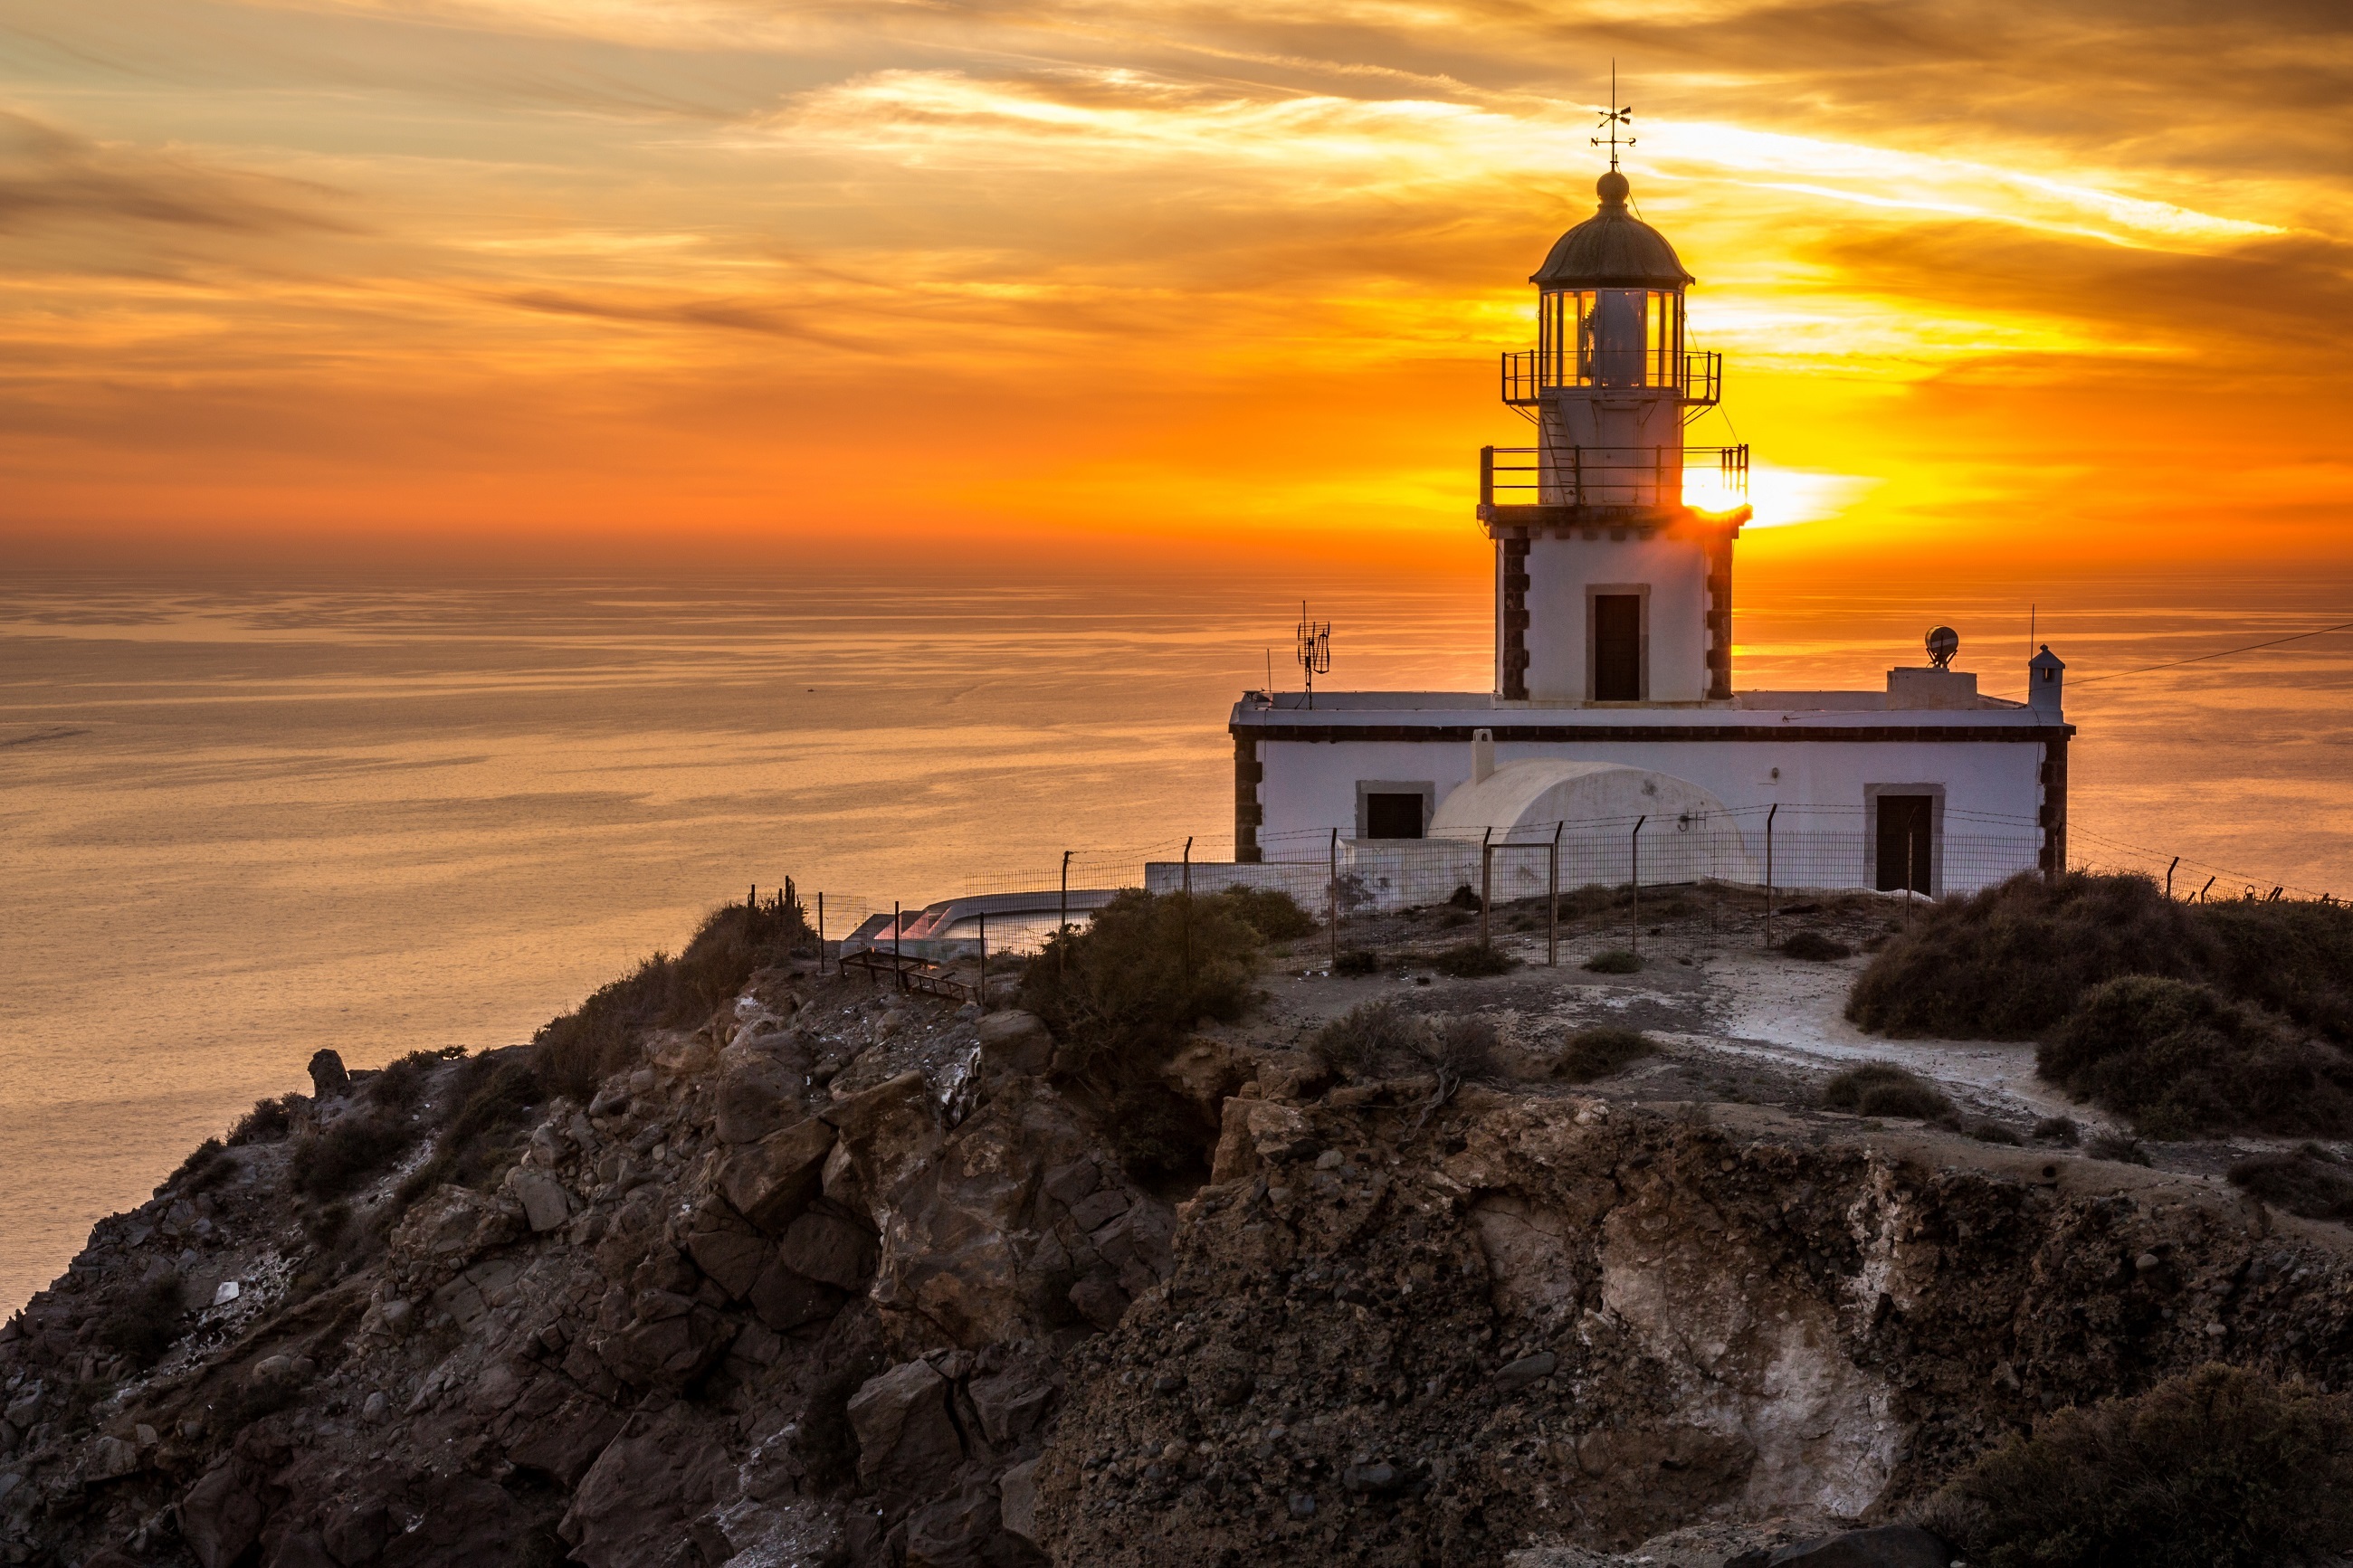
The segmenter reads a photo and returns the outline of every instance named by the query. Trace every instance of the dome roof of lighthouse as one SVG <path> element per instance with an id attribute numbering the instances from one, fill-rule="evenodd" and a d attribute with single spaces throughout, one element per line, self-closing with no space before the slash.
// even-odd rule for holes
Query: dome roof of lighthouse
<path id="1" fill-rule="evenodd" d="M 1601 202 L 1594 216 L 1567 231 L 1554 244 L 1542 267 L 1529 280 L 1546 289 L 1619 287 L 1623 288 L 1675 289 L 1694 283 L 1670 243 L 1659 231 L 1633 216 L 1626 205 L 1630 184 L 1614 168 L 1602 175 L 1596 187 Z"/>

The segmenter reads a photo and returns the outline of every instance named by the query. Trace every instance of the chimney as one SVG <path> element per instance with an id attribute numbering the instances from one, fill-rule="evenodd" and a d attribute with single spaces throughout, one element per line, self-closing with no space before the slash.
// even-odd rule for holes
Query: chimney
<path id="1" fill-rule="evenodd" d="M 1472 743 L 1472 761 L 1471 782 L 1474 784 L 1484 782 L 1495 770 L 1493 731 L 1489 729 L 1474 729 Z"/>
<path id="2" fill-rule="evenodd" d="M 2029 708 L 2039 713 L 2046 713 L 2053 719 L 2061 716 L 2064 663 L 2050 651 L 2048 645 L 2042 645 L 2040 651 L 2030 662 Z"/>

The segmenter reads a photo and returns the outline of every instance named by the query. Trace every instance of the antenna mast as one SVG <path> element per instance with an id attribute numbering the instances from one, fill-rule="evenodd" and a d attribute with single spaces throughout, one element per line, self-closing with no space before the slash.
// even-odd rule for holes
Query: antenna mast
<path id="1" fill-rule="evenodd" d="M 1303 600 L 1301 619 L 1296 629 L 1296 657 L 1304 673 L 1305 707 L 1313 709 L 1313 681 L 1315 675 L 1328 673 L 1331 668 L 1330 623 L 1311 621 L 1308 617 L 1306 602 Z"/>
<path id="2" fill-rule="evenodd" d="M 1620 145 L 1630 148 L 1638 143 L 1630 134 L 1621 140 L 1618 134 L 1620 125 L 1630 127 L 1631 108 L 1618 103 L 1615 62 L 1613 58 L 1611 70 L 1610 108 L 1604 111 L 1599 111 L 1599 125 L 1608 131 L 1608 137 L 1597 136 L 1590 139 L 1592 146 L 1608 146 L 1610 170 L 1615 172 L 1619 166 L 1619 153 Z"/>

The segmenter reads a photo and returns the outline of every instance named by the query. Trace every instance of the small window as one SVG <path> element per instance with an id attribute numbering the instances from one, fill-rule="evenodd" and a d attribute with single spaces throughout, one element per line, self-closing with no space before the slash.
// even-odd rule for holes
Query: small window
<path id="1" fill-rule="evenodd" d="M 1368 793 L 1366 797 L 1366 837 L 1374 839 L 1419 839 L 1423 837 L 1423 816 L 1424 796 L 1418 793 Z"/>

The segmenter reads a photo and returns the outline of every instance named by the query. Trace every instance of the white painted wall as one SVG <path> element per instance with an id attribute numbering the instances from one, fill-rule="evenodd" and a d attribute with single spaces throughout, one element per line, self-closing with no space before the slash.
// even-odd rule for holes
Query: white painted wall
<path id="1" fill-rule="evenodd" d="M 1843 833 L 1852 839 L 1851 873 L 1840 885 L 1867 885 L 1871 877 L 1864 846 L 1866 788 L 1871 785 L 1942 785 L 1942 841 L 1956 847 L 1952 857 L 1940 857 L 1939 890 L 1966 891 L 2025 868 L 2010 862 L 2039 838 L 2041 743 L 2026 742 L 1517 742 L 1498 739 L 1497 763 L 1535 757 L 1558 757 L 1623 763 L 1686 779 L 1715 795 L 1732 811 L 1784 804 L 1776 835 Z M 1269 858 L 1312 857 L 1333 827 L 1353 836 L 1358 780 L 1430 781 L 1441 800 L 1470 775 L 1469 742 L 1260 742 L 1264 777 L 1258 791 L 1264 816 L 1258 837 Z M 1745 814 L 1736 821 L 1748 854 L 1762 856 L 1761 814 Z M 1851 807 L 1852 816 L 1815 816 L 1797 809 L 1810 806 Z M 1811 853 L 1848 854 L 1825 841 Z"/>
<path id="2" fill-rule="evenodd" d="M 1658 533 L 1646 540 L 1629 530 L 1624 539 L 1540 538 L 1530 540 L 1528 553 L 1528 692 L 1532 701 L 1583 702 L 1588 700 L 1591 643 L 1588 599 L 1588 586 L 1612 592 L 1647 591 L 1645 616 L 1647 700 L 1654 703 L 1704 701 L 1708 687 L 1706 554 L 1700 542 Z"/>

